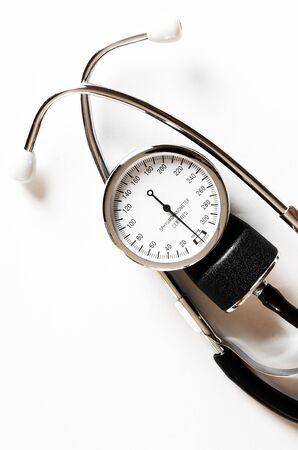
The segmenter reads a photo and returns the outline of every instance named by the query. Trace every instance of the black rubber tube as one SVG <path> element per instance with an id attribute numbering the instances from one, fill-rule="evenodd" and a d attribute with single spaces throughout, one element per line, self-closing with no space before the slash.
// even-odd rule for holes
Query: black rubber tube
<path id="1" fill-rule="evenodd" d="M 298 329 L 298 310 L 295 306 L 288 302 L 284 296 L 280 293 L 278 289 L 269 284 L 267 284 L 261 293 L 258 297 L 264 306 L 275 312 L 292 325 Z"/>
<path id="2" fill-rule="evenodd" d="M 214 360 L 227 376 L 243 390 L 252 397 L 276 413 L 294 422 L 298 423 L 298 401 L 284 394 L 271 386 L 256 376 L 249 368 L 234 352 L 225 347 L 223 353 L 214 355 Z"/>

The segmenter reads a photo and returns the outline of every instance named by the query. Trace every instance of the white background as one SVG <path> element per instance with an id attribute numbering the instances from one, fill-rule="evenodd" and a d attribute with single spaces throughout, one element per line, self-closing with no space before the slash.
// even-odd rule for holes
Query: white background
<path id="1" fill-rule="evenodd" d="M 185 35 L 180 42 L 169 46 L 145 43 L 110 54 L 92 80 L 141 97 L 183 119 L 229 152 L 287 203 L 297 204 L 297 105 L 298 101 L 297 24 L 297 1 L 167 1 L 83 2 L 59 0 L 46 1 L 7 1 L 3 6 L 0 20 L 1 52 L 1 149 L 0 153 L 1 231 L 0 250 L 0 448 L 4 450 L 160 449 L 183 450 L 206 449 L 297 448 L 297 426 L 275 415 L 248 397 L 229 381 L 213 362 L 211 349 L 185 323 L 174 309 L 171 295 L 155 274 L 130 262 L 115 248 L 107 236 L 101 214 L 103 186 L 88 151 L 81 122 L 79 97 L 68 98 L 56 105 L 47 116 L 37 142 L 38 176 L 32 185 L 23 187 L 9 180 L 6 173 L 10 156 L 23 146 L 34 113 L 43 100 L 58 90 L 77 85 L 86 62 L 95 51 L 114 40 L 147 30 L 145 24 L 164 11 L 175 12 L 181 17 Z M 96 100 L 96 125 L 112 168 L 127 152 L 152 144 L 175 143 L 190 144 L 187 140 L 149 118 L 119 106 Z M 231 193 L 233 209 L 279 246 L 281 259 L 273 277 L 275 282 L 297 305 L 297 237 L 256 197 L 218 164 Z M 278 365 L 286 351 L 297 356 L 296 331 L 284 326 L 250 299 L 248 304 L 228 318 L 229 325 L 255 353 L 257 347 L 262 362 L 268 353 L 272 364 Z"/>

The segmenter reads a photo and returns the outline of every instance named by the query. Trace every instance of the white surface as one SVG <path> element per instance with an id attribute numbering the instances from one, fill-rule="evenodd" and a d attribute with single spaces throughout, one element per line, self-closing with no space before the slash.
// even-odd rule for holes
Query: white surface
<path id="1" fill-rule="evenodd" d="M 238 449 L 263 448 L 293 450 L 297 448 L 297 427 L 273 414 L 245 395 L 218 370 L 213 361 L 211 350 L 182 320 L 173 306 L 173 299 L 156 275 L 127 260 L 108 239 L 101 216 L 102 185 L 87 149 L 81 122 L 79 98 L 68 98 L 56 105 L 46 119 L 37 143 L 39 174 L 34 184 L 24 186 L 14 183 L 5 175 L 10 153 L 22 148 L 35 111 L 45 98 L 60 89 L 78 84 L 84 65 L 93 52 L 114 40 L 146 30 L 146 23 L 160 13 L 162 2 L 90 2 L 62 1 L 40 2 L 30 0 L 6 3 L 1 15 L 2 69 L 0 180 L 2 207 L 0 311 L 0 448 L 5 450 L 28 449 L 149 449 L 192 450 L 202 448 Z M 210 2 L 163 2 L 164 9 L 175 7 L 182 20 L 184 35 L 182 41 L 166 46 L 144 43 L 109 56 L 92 79 L 143 98 L 177 115 L 227 150 L 286 201 L 297 205 L 297 77 L 297 2 L 255 1 L 217 1 Z M 149 118 L 115 104 L 96 101 L 98 127 L 112 167 L 127 152 L 148 145 L 164 143 L 189 144 L 187 140 Z M 225 177 L 235 210 L 279 246 L 281 259 L 272 278 L 293 302 L 298 289 L 297 272 L 297 237 L 249 191 L 218 165 Z M 265 345 L 273 334 L 257 320 L 256 310 L 250 302 L 248 319 L 237 313 L 239 330 L 249 335 L 251 327 Z M 285 329 L 290 341 L 295 332 Z M 272 325 L 275 330 L 279 323 L 275 319 Z"/>

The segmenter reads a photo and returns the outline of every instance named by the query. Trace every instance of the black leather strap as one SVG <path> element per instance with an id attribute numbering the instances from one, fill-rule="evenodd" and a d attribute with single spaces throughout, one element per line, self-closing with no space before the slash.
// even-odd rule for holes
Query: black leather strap
<path id="1" fill-rule="evenodd" d="M 297 423 L 298 421 L 298 401 L 280 392 L 256 376 L 243 362 L 236 354 L 227 348 L 225 348 L 223 354 L 214 354 L 214 360 L 228 377 L 249 395 L 270 409 L 288 419 Z"/>
<path id="2" fill-rule="evenodd" d="M 273 245 L 252 227 L 237 217 L 230 215 L 229 221 L 222 238 L 215 248 L 202 260 L 185 270 L 187 274 L 198 287 L 215 303 L 223 310 L 226 311 L 233 307 L 236 303 L 244 297 L 264 274 L 272 264 L 276 258 L 278 253 L 277 248 Z"/>

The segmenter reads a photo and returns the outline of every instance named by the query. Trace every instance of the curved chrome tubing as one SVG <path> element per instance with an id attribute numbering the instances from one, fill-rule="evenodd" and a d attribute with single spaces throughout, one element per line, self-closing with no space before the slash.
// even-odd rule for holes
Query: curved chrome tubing
<path id="1" fill-rule="evenodd" d="M 105 182 L 109 175 L 109 173 L 103 154 L 100 149 L 100 145 L 98 141 L 92 119 L 91 107 L 89 97 L 82 94 L 81 99 L 82 115 L 87 141 L 96 166 L 104 182 Z M 87 64 L 81 79 L 81 83 L 86 83 L 88 82 L 93 71 L 98 62 L 108 53 L 113 50 L 131 44 L 147 40 L 147 34 L 143 33 L 116 42 L 111 44 L 94 54 Z"/>
<path id="2" fill-rule="evenodd" d="M 272 207 L 297 233 L 298 231 L 298 210 L 292 206 L 288 207 L 285 205 L 254 177 L 236 161 L 227 154 L 221 149 L 198 132 L 189 126 L 173 116 L 165 112 L 146 102 L 124 93 L 97 85 L 86 84 L 75 88 L 59 92 L 51 97 L 41 106 L 36 115 L 32 124 L 25 146 L 25 150 L 32 151 L 43 119 L 47 111 L 58 99 L 71 94 L 92 95 L 117 101 L 137 109 L 148 114 L 158 120 L 179 132 L 204 149 L 233 172 Z M 106 167 L 105 163 L 100 151 L 95 157 L 101 162 L 102 167 Z M 104 169 L 101 174 L 104 180 L 106 179 L 108 174 L 107 169 Z"/>
<path id="3" fill-rule="evenodd" d="M 151 106 L 153 110 L 163 114 L 169 121 L 168 125 L 187 137 L 203 148 L 226 166 L 247 184 L 259 195 L 298 233 L 298 210 L 292 206 L 287 207 L 263 185 L 245 169 L 231 157 L 221 149 L 206 138 L 177 119 L 146 103 L 147 106 Z M 84 95 L 81 99 L 82 113 L 85 131 L 90 150 L 97 166 L 104 183 L 109 175 L 109 172 L 102 153 L 100 147 L 93 124 L 89 97 Z M 93 71 L 100 60 L 109 52 L 127 45 L 144 41 L 148 39 L 145 33 L 129 37 L 113 43 L 98 51 L 88 62 L 84 70 L 81 80 L 82 84 L 88 84 Z M 187 130 L 194 134 L 193 138 L 189 135 L 185 134 Z M 158 117 L 153 116 L 159 120 L 163 120 Z M 173 126 L 175 121 L 177 127 Z M 149 110 L 145 112 L 150 114 Z"/>

